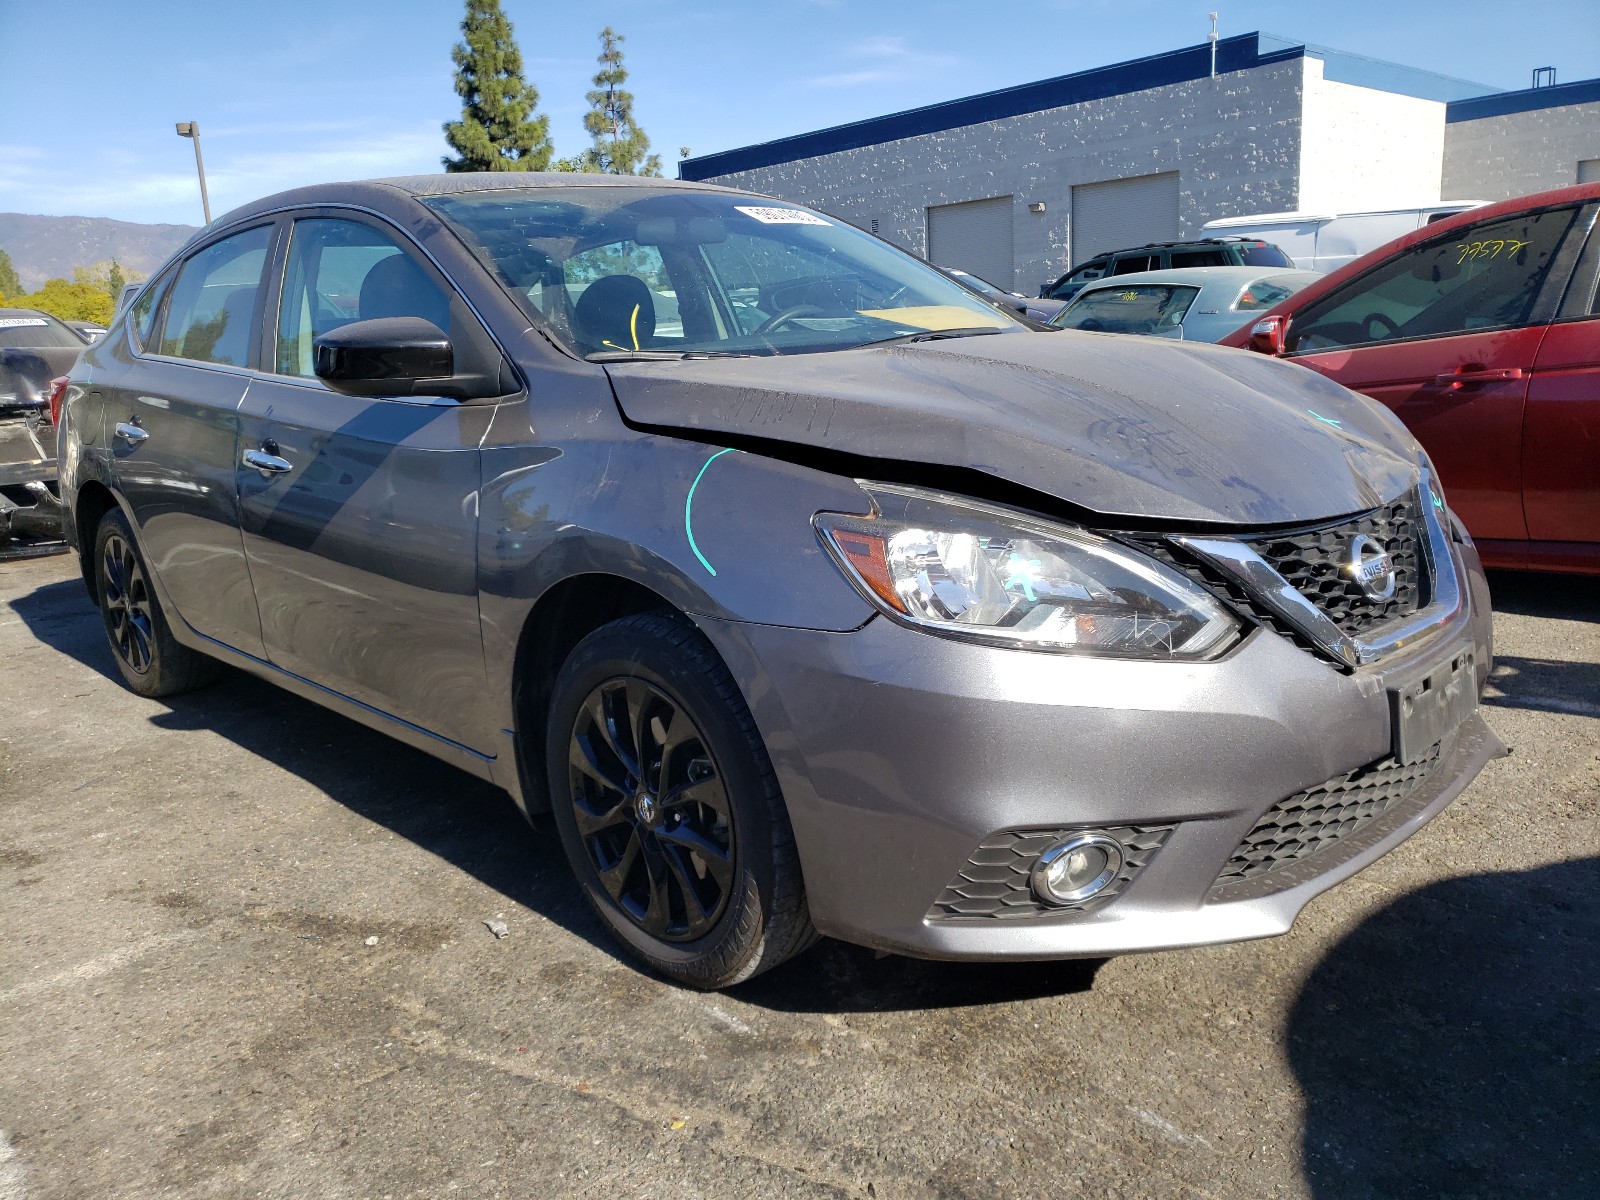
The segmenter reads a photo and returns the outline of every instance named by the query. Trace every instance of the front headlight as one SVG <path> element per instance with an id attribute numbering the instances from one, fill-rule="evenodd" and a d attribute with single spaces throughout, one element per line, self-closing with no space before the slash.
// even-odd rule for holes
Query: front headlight
<path id="1" fill-rule="evenodd" d="M 874 502 L 874 513 L 864 516 L 820 512 L 813 521 L 826 546 L 864 595 L 893 618 L 935 633 L 1018 648 L 1160 660 L 1194 660 L 1215 657 L 1230 648 L 1243 626 L 1206 590 L 1157 560 L 1095 534 L 953 496 L 899 486 L 861 482 Z"/>

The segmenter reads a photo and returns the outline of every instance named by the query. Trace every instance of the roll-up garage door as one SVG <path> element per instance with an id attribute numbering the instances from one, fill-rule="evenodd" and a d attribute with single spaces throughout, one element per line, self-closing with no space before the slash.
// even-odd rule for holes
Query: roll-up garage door
<path id="1" fill-rule="evenodd" d="M 1179 172 L 1165 173 L 1079 185 L 1072 187 L 1071 234 L 1073 264 L 1081 263 L 1097 254 L 1133 247 L 1151 242 L 1176 240 L 1178 233 Z"/>
<path id="2" fill-rule="evenodd" d="M 937 265 L 963 270 L 987 280 L 1007 290 L 1012 289 L 1014 276 L 1012 196 L 927 208 L 929 260 Z"/>

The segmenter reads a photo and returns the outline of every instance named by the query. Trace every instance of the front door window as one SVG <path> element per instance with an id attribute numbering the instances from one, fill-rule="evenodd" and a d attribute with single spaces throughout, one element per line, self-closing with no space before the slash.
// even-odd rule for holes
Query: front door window
<path id="1" fill-rule="evenodd" d="M 1308 353 L 1412 339 L 1512 328 L 1525 324 L 1575 210 L 1565 209 L 1521 215 L 1472 227 L 1455 234 L 1421 244 L 1387 262 L 1315 304 L 1293 321 L 1288 334 L 1289 353 Z"/>
<path id="2" fill-rule="evenodd" d="M 279 313 L 276 356 L 277 374 L 312 378 L 314 339 L 352 321 L 415 315 L 431 322 L 450 335 L 450 304 L 443 290 L 393 238 L 372 226 L 347 220 L 310 218 L 295 223 Z"/>

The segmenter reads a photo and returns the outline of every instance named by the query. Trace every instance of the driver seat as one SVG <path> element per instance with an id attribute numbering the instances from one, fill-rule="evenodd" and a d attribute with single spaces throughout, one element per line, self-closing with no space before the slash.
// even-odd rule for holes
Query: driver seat
<path id="1" fill-rule="evenodd" d="M 654 336 L 656 323 L 654 299 L 650 290 L 643 280 L 631 275 L 613 275 L 600 278 L 586 287 L 572 312 L 575 337 L 587 354 L 601 350 L 631 350 L 649 347 Z"/>

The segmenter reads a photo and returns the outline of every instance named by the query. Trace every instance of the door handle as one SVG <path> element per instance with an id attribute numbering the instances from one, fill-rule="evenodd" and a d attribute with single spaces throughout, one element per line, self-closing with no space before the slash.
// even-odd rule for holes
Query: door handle
<path id="1" fill-rule="evenodd" d="M 130 446 L 136 446 L 148 439 L 149 433 L 141 428 L 136 422 L 118 422 L 115 427 L 115 436 L 121 439 Z"/>
<path id="2" fill-rule="evenodd" d="M 1454 390 L 1458 390 L 1465 385 L 1486 382 L 1520 380 L 1526 375 L 1522 368 L 1490 369 L 1481 369 L 1465 368 L 1454 372 L 1440 374 L 1435 377 L 1435 384 Z"/>
<path id="3" fill-rule="evenodd" d="M 258 450 L 244 450 L 242 457 L 243 464 L 257 470 L 266 478 L 292 470 L 292 465 L 287 459 Z"/>

